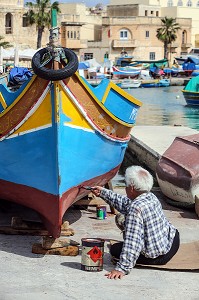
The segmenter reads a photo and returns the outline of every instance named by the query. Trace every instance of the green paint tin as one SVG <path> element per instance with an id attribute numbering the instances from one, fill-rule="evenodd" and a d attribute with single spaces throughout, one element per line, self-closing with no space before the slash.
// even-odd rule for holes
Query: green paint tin
<path id="1" fill-rule="evenodd" d="M 106 219 L 107 218 L 106 211 L 106 206 L 99 205 L 101 206 L 97 206 L 97 219 L 102 220 Z"/>

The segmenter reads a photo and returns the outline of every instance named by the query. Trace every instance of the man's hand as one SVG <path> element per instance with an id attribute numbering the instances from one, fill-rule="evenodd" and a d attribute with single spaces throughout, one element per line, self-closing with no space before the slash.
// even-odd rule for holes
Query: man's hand
<path id="1" fill-rule="evenodd" d="M 121 271 L 113 270 L 112 271 L 107 273 L 107 274 L 104 275 L 107 276 L 108 279 L 122 279 L 123 276 L 125 276 L 125 273 Z"/>
<path id="2" fill-rule="evenodd" d="M 92 190 L 91 191 L 94 195 L 99 196 L 100 196 L 100 191 L 101 193 L 102 187 L 100 186 L 92 186 Z"/>

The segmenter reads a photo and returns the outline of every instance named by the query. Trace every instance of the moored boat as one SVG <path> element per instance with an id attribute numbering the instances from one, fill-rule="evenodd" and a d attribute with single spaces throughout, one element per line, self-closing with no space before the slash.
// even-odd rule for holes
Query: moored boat
<path id="1" fill-rule="evenodd" d="M 199 104 L 199 76 L 196 76 L 189 80 L 189 81 L 185 87 L 182 91 L 184 98 L 187 104 L 187 105 L 194 106 L 198 106 Z"/>
<path id="2" fill-rule="evenodd" d="M 34 75 L 22 84 L 18 89 L 13 92 L 4 84 L 0 84 L 0 152 L 1 156 L 0 167 L 0 198 L 27 206 L 39 213 L 43 222 L 49 233 L 54 237 L 60 236 L 63 215 L 72 204 L 86 195 L 88 191 L 82 188 L 83 185 L 105 185 L 118 171 L 130 138 L 131 129 L 135 124 L 136 118 L 141 102 L 127 93 L 107 79 L 102 80 L 96 88 L 92 87 L 77 71 L 78 67 L 78 59 L 74 52 L 69 49 L 58 47 L 58 52 L 52 41 L 57 40 L 57 28 L 53 27 L 51 31 L 50 42 L 48 47 L 38 50 L 33 57 L 32 64 Z"/>
<path id="3" fill-rule="evenodd" d="M 152 87 L 166 87 L 170 86 L 170 80 L 168 79 L 151 79 L 147 80 L 142 80 L 141 83 L 141 87 L 149 88 Z"/>
<path id="4" fill-rule="evenodd" d="M 126 78 L 135 78 L 139 76 L 141 72 L 141 70 L 133 69 L 128 70 L 130 69 L 125 70 L 124 68 L 122 69 L 118 68 L 114 66 L 112 67 L 113 71 L 113 78 L 121 78 L 119 79 Z"/>
<path id="5" fill-rule="evenodd" d="M 141 80 L 137 79 L 124 79 L 118 84 L 117 85 L 124 89 L 133 88 L 138 88 L 141 84 Z"/>
<path id="6" fill-rule="evenodd" d="M 189 203 L 191 204 L 195 203 L 195 197 L 199 195 L 199 163 L 198 165 L 199 157 L 199 134 L 195 134 L 188 136 L 180 137 L 176 137 L 173 142 L 170 146 L 165 152 L 160 159 L 157 165 L 156 174 L 158 182 L 162 192 L 168 197 L 173 200 L 184 203 Z"/>

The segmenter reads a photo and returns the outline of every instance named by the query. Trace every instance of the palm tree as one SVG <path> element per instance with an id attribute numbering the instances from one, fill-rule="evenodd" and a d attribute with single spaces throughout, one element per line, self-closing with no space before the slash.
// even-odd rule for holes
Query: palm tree
<path id="1" fill-rule="evenodd" d="M 26 5 L 29 9 L 29 11 L 24 15 L 26 16 L 29 23 L 31 25 L 35 24 L 38 32 L 37 41 L 37 48 L 41 48 L 42 35 L 44 31 L 45 27 L 50 27 L 51 23 L 51 10 L 54 9 L 58 12 L 60 12 L 59 6 L 59 2 L 57 1 L 56 1 L 51 4 L 51 0 L 35 0 L 36 3 L 28 2 L 27 1 Z"/>
<path id="2" fill-rule="evenodd" d="M 13 46 L 8 42 L 4 41 L 1 41 L 5 38 L 2 36 L 0 36 L 0 48 L 2 46 L 4 48 L 8 48 Z"/>
<path id="3" fill-rule="evenodd" d="M 156 37 L 161 41 L 164 43 L 164 58 L 168 59 L 168 45 L 175 41 L 177 39 L 177 35 L 176 34 L 179 29 L 181 29 L 181 28 L 174 18 L 169 18 L 165 17 L 161 19 L 162 25 L 162 27 L 158 28 L 157 31 Z"/>

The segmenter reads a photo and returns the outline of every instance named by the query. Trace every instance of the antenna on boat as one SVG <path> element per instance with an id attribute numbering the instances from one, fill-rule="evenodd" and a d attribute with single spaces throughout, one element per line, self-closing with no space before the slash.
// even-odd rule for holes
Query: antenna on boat
<path id="1" fill-rule="evenodd" d="M 58 63 L 61 63 L 61 58 L 62 60 L 66 60 L 66 58 L 65 53 L 59 42 L 60 32 L 59 33 L 60 28 L 57 25 L 57 10 L 55 9 L 51 9 L 51 25 L 49 39 L 49 43 L 47 46 L 49 49 L 52 55 L 54 63 L 54 69 L 58 69 L 59 68 Z"/>
<path id="2" fill-rule="evenodd" d="M 60 80 L 65 79 L 71 76 L 77 71 L 78 67 L 78 59 L 76 54 L 71 50 L 67 48 L 62 47 L 60 43 L 60 34 L 59 29 L 60 29 L 57 25 L 57 9 L 51 9 L 51 25 L 49 38 L 49 42 L 46 47 L 47 48 L 40 49 L 35 53 L 32 59 L 32 67 L 35 74 L 47 80 L 52 80 L 56 81 Z"/>

